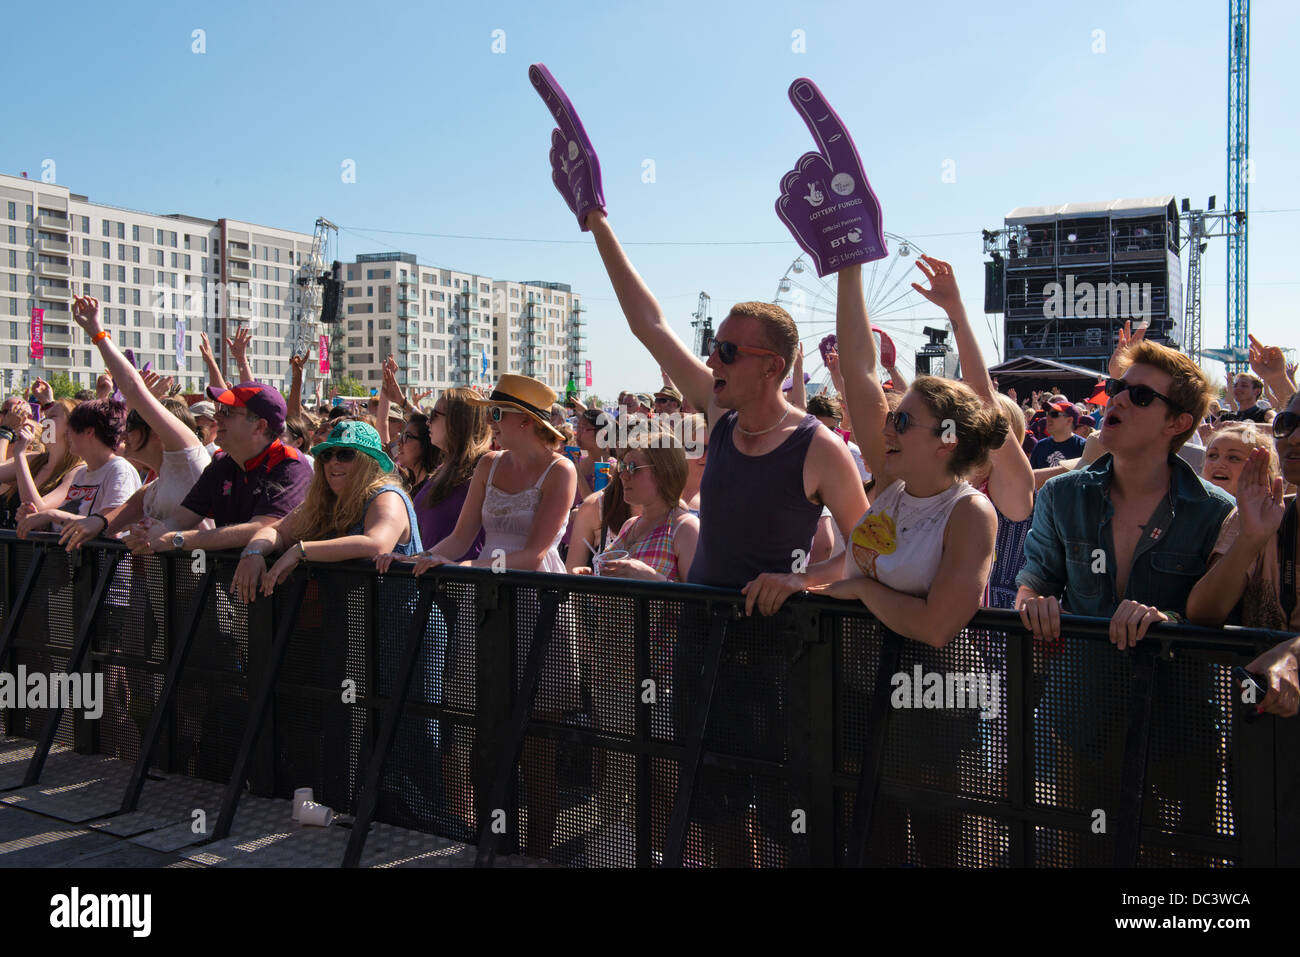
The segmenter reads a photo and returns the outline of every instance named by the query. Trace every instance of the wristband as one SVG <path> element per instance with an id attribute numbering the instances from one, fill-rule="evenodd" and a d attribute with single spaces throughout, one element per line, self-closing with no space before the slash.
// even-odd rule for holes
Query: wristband
<path id="1" fill-rule="evenodd" d="M 6 427 L 0 427 L 0 439 L 12 442 L 15 437 L 14 432 Z"/>
<path id="2" fill-rule="evenodd" d="M 300 561 L 306 561 L 307 557 L 305 553 L 305 548 L 303 542 L 300 540 L 297 544 L 298 551 L 300 556 Z"/>
<path id="3" fill-rule="evenodd" d="M 92 343 L 97 344 L 107 338 L 112 338 L 108 330 L 102 330 L 92 337 Z"/>
<path id="4" fill-rule="evenodd" d="M 249 557 L 262 557 L 265 561 L 265 552 L 253 549 L 249 546 L 242 551 L 240 557 L 241 559 Z"/>
<path id="5" fill-rule="evenodd" d="M 104 525 L 99 534 L 98 532 L 96 537 L 104 534 L 109 526 L 110 522 L 106 515 L 99 513 L 94 513 L 91 517 L 97 517 L 103 519 Z"/>

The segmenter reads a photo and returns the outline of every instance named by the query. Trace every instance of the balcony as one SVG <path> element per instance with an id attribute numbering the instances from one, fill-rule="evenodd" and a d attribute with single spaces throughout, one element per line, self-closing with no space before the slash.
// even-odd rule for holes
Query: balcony
<path id="1" fill-rule="evenodd" d="M 75 364 L 71 353 L 67 356 L 61 356 L 46 354 L 41 361 L 44 368 L 50 369 L 51 368 L 66 369 L 70 368 Z"/>
<path id="2" fill-rule="evenodd" d="M 37 240 L 36 245 L 36 252 L 49 255 L 66 256 L 71 254 L 72 248 L 70 243 L 66 241 L 46 239 L 42 238 Z"/>
<path id="3" fill-rule="evenodd" d="M 227 259 L 241 260 L 245 262 L 249 261 L 251 257 L 250 247 L 247 245 L 233 243 L 228 243 L 227 254 Z"/>
<path id="4" fill-rule="evenodd" d="M 69 220 L 66 216 L 58 217 L 50 214 L 42 213 L 36 217 L 35 222 L 38 229 L 43 229 L 65 233 L 70 231 L 71 225 Z"/>
<path id="5" fill-rule="evenodd" d="M 48 323 L 71 323 L 72 319 L 71 313 L 68 308 L 61 306 L 47 307 L 44 310 L 44 321 Z"/>
<path id="6" fill-rule="evenodd" d="M 419 318 L 419 313 L 418 308 L 413 308 L 402 305 L 397 306 L 396 314 L 399 318 L 406 319 Z"/>
<path id="7" fill-rule="evenodd" d="M 46 346 L 69 346 L 73 345 L 73 338 L 70 330 L 48 327 L 43 328 L 43 341 Z"/>
<path id="8" fill-rule="evenodd" d="M 397 297 L 399 302 L 418 302 L 419 300 L 418 294 L 407 289 L 399 289 Z M 405 284 L 399 282 L 399 286 L 404 285 Z"/>
<path id="9" fill-rule="evenodd" d="M 66 264 L 44 262 L 38 261 L 35 267 L 37 275 L 46 278 L 56 278 L 67 279 L 71 277 L 72 271 L 70 266 Z"/>
<path id="10" fill-rule="evenodd" d="M 35 294 L 38 300 L 60 301 L 67 302 L 71 300 L 72 296 L 72 291 L 69 287 L 41 284 L 36 287 Z"/>
<path id="11" fill-rule="evenodd" d="M 411 285 L 417 283 L 417 277 L 413 275 L 407 275 L 403 274 L 397 279 L 398 285 Z"/>
<path id="12" fill-rule="evenodd" d="M 250 268 L 237 262 L 227 261 L 227 279 L 234 281 L 250 281 L 252 277 Z"/>

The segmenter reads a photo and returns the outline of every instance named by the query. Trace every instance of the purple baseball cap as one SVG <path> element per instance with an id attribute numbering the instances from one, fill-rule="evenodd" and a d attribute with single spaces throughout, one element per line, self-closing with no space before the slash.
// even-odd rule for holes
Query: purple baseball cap
<path id="1" fill-rule="evenodd" d="M 268 423 L 270 433 L 275 438 L 283 431 L 287 414 L 287 406 L 283 397 L 277 389 L 269 385 L 251 381 L 238 384 L 225 391 L 209 386 L 205 392 L 215 403 L 232 407 L 245 408 Z"/>

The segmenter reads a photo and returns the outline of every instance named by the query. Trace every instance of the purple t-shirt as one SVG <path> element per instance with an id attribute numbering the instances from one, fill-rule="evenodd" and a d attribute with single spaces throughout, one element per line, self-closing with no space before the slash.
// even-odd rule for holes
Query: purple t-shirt
<path id="1" fill-rule="evenodd" d="M 217 527 L 240 524 L 259 516 L 284 517 L 304 500 L 314 474 L 296 449 L 285 445 L 277 439 L 241 469 L 227 453 L 221 453 L 204 470 L 182 503 L 182 507 L 203 517 L 212 518 Z"/>
<path id="2" fill-rule="evenodd" d="M 431 549 L 454 531 L 470 488 L 470 481 L 455 487 L 446 498 L 434 505 L 428 504 L 433 482 L 427 479 L 412 500 L 418 522 L 422 544 L 425 549 Z M 485 539 L 485 531 L 481 528 L 471 547 L 458 561 L 472 560 L 478 557 Z"/>

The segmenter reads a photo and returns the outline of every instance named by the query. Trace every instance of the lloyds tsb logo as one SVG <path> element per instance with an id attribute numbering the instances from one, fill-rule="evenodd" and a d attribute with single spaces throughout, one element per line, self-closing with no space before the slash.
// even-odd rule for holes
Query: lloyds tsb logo
<path id="1" fill-rule="evenodd" d="M 1115 318 L 1149 320 L 1152 316 L 1153 292 L 1151 283 L 1108 282 L 1104 283 L 1076 282 L 1074 274 L 1067 274 L 1065 283 L 1051 282 L 1044 286 L 1043 315 L 1049 319 L 1078 318 Z"/>

